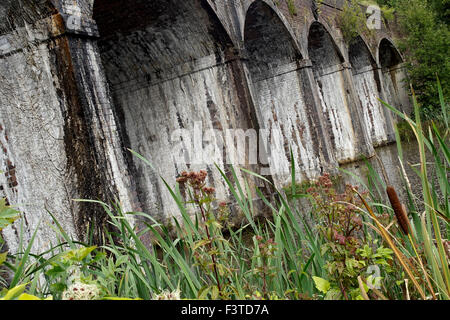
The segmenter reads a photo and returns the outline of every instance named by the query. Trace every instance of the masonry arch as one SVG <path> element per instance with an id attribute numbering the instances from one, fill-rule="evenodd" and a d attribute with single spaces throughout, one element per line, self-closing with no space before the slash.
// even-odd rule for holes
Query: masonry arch
<path id="1" fill-rule="evenodd" d="M 339 44 L 336 40 L 338 37 L 333 26 L 330 26 L 329 22 L 322 17 L 320 15 L 317 20 L 311 20 L 305 27 L 302 33 L 302 38 L 308 49 L 309 41 L 312 28 L 322 28 L 329 36 L 331 40 L 332 44 L 339 58 L 343 61 L 347 60 L 344 55 L 344 50 Z M 309 50 L 308 53 L 309 56 Z"/>
<path id="2" fill-rule="evenodd" d="M 207 169 L 209 173 L 209 184 L 216 187 L 218 198 L 226 199 L 229 191 L 214 164 L 225 167 L 227 152 L 223 152 L 219 135 L 212 134 L 211 130 L 223 131 L 229 128 L 252 128 L 251 113 L 246 102 L 246 95 L 239 71 L 240 59 L 234 49 L 233 42 L 207 0 L 180 1 L 176 0 L 132 0 L 125 6 L 121 0 L 95 0 L 93 16 L 98 25 L 101 38 L 98 42 L 115 109 L 119 114 L 124 144 L 148 158 L 155 170 L 138 161 L 129 160 L 132 173 L 137 183 L 138 194 L 144 210 L 159 218 L 178 214 L 177 207 L 159 175 L 174 183 L 175 177 L 185 170 Z M 218 147 L 219 154 L 205 154 L 202 149 L 209 146 Z M 200 140 L 193 141 L 194 132 Z M 186 152 L 180 153 L 181 145 Z"/>
<path id="3" fill-rule="evenodd" d="M 270 133 L 268 141 L 270 142 L 266 149 L 269 155 L 267 160 L 276 183 L 283 184 L 289 182 L 290 166 L 290 147 L 292 149 L 300 179 L 310 178 L 315 176 L 320 167 L 317 142 L 314 146 L 314 134 L 305 102 L 304 93 L 305 89 L 300 69 L 305 67 L 303 58 L 295 41 L 283 22 L 275 11 L 263 1 L 255 1 L 249 7 L 246 17 L 244 35 L 244 44 L 247 57 L 247 66 L 251 81 L 252 93 L 256 106 L 261 127 Z"/>
<path id="4" fill-rule="evenodd" d="M 356 91 L 360 103 L 363 110 L 364 121 L 370 137 L 374 146 L 380 146 L 390 141 L 391 127 L 390 123 L 391 119 L 388 112 L 378 99 L 383 99 L 383 93 L 378 65 L 375 60 L 367 45 L 361 36 L 359 36 L 350 42 L 349 49 L 349 61 L 352 67 L 352 73 Z"/>
<path id="5" fill-rule="evenodd" d="M 403 112 L 410 113 L 412 110 L 411 103 L 407 87 L 407 75 L 403 63 L 404 61 L 400 53 L 391 40 L 384 38 L 380 41 L 378 48 L 378 55 L 379 63 L 382 69 L 382 76 L 387 102 L 398 109 Z"/>
<path id="6" fill-rule="evenodd" d="M 254 12 L 255 8 L 261 6 L 265 5 L 267 8 L 271 9 L 273 13 L 273 17 L 278 19 L 280 23 L 284 26 L 284 32 L 288 33 L 293 45 L 297 51 L 304 55 L 302 50 L 301 45 L 297 39 L 294 31 L 291 25 L 286 18 L 282 13 L 278 7 L 270 0 L 251 0 L 247 1 L 245 7 L 244 6 L 245 17 L 248 17 L 250 13 Z M 241 39 L 245 39 L 246 26 L 246 22 L 241 25 Z"/>
<path id="7" fill-rule="evenodd" d="M 349 67 L 346 62 L 335 41 L 325 27 L 325 26 L 318 22 L 311 23 L 308 38 L 308 47 L 309 57 L 313 65 L 314 75 L 318 90 L 322 106 L 322 110 L 326 116 L 328 128 L 336 156 L 337 161 L 341 163 L 354 160 L 358 156 L 361 139 L 357 137 L 362 134 L 358 117 L 353 111 L 355 110 L 355 102 L 352 90 L 352 86 L 346 73 Z"/>

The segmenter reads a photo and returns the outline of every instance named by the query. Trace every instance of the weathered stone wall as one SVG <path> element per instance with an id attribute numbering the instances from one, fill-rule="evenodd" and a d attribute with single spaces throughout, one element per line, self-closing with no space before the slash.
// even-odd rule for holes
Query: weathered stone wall
<path id="1" fill-rule="evenodd" d="M 122 8 L 122 1 L 97 1 L 94 7 L 94 17 L 98 24 L 102 38 L 98 41 L 115 108 L 122 115 L 123 139 L 129 143 L 129 147 L 143 155 L 153 164 L 153 169 L 141 161 L 133 161 L 133 176 L 138 186 L 138 195 L 144 212 L 151 212 L 158 218 L 179 215 L 178 207 L 160 177 L 170 182 L 183 171 L 206 169 L 209 173 L 208 182 L 216 188 L 218 199 L 228 199 L 230 192 L 216 167 L 215 163 L 225 170 L 229 148 L 226 141 L 217 141 L 222 138 L 211 130 L 224 131 L 233 128 L 247 129 L 253 127 L 251 112 L 245 94 L 241 94 L 242 78 L 239 67 L 240 61 L 234 51 L 231 39 L 213 12 L 200 1 L 136 1 L 133 7 Z M 193 133 L 194 128 L 205 141 L 190 148 L 194 142 L 191 137 L 172 136 L 177 130 L 186 129 Z M 213 146 L 225 143 L 225 152 L 215 154 L 207 151 L 209 144 Z M 183 142 L 187 153 L 174 160 L 174 150 Z"/>
<path id="2" fill-rule="evenodd" d="M 290 35 L 280 19 L 271 8 L 262 2 L 255 2 L 247 13 L 247 21 L 244 35 L 248 69 L 251 79 L 253 97 L 258 108 L 258 119 L 261 127 L 268 130 L 270 140 L 275 142 L 268 145 L 268 155 L 270 159 L 271 174 L 278 186 L 286 185 L 290 181 L 291 151 L 296 157 L 296 171 L 302 180 L 314 178 L 320 170 L 319 146 L 314 143 L 313 127 L 308 116 L 301 69 L 305 63 Z M 283 139 L 277 139 L 276 134 L 280 134 Z"/>
<path id="3" fill-rule="evenodd" d="M 2 150 L 0 156 L 1 170 L 7 173 L 0 176 L 0 189 L 10 204 L 19 204 L 24 213 L 24 227 L 28 236 L 32 233 L 42 215 L 35 213 L 40 212 L 45 213 L 46 209 L 60 213 L 60 222 L 68 227 L 67 233 L 74 234 L 75 221 L 71 211 L 70 195 L 74 192 L 70 189 L 71 181 L 68 166 L 68 156 L 65 149 L 64 140 L 64 133 L 66 109 L 66 101 L 61 101 L 58 96 L 60 84 L 53 80 L 51 57 L 54 43 L 45 43 L 16 54 L 3 58 L 0 67 L 0 72 L 2 76 L 2 93 L 0 97 L 0 146 Z M 41 232 L 46 233 L 36 243 L 37 248 L 45 246 L 44 239 L 51 239 L 48 233 L 52 232 L 47 226 L 42 225 Z M 18 243 L 19 231 L 16 224 L 6 236 L 9 242 Z M 49 215 L 44 223 L 51 220 Z"/>
<path id="4" fill-rule="evenodd" d="M 402 65 L 403 64 L 403 60 L 399 53 L 395 48 L 392 42 L 387 39 L 381 39 L 379 47 L 379 59 L 387 102 L 404 112 L 409 113 L 412 111 L 411 104 L 407 91 L 404 85 L 404 81 L 407 77 L 405 70 Z"/>
<path id="5" fill-rule="evenodd" d="M 256 0 L 134 0 L 125 2 L 117 0 L 22 0 L 1 2 L 0 11 L 0 170 L 5 172 L 0 178 L 0 195 L 23 210 L 27 237 L 31 234 L 40 219 L 50 221 L 47 209 L 53 213 L 70 233 L 82 237 L 87 226 L 95 226 L 98 240 L 106 217 L 101 208 L 93 204 L 73 202 L 74 197 L 110 201 L 119 200 L 126 210 L 142 210 L 160 219 L 179 214 L 176 206 L 158 175 L 162 175 L 170 185 L 183 170 L 208 169 L 209 183 L 215 187 L 219 198 L 230 199 L 229 191 L 211 159 L 231 178 L 229 160 L 236 152 L 236 143 L 222 139 L 226 129 L 276 129 L 283 134 L 279 140 L 270 132 L 268 143 L 258 146 L 258 164 L 253 164 L 250 154 L 245 154 L 243 166 L 267 176 L 280 188 L 290 182 L 291 147 L 296 165 L 298 183 L 310 179 L 343 163 L 374 154 L 374 147 L 393 141 L 392 116 L 378 101 L 378 96 L 407 111 L 410 105 L 408 95 L 401 82 L 405 76 L 400 55 L 392 44 L 393 32 L 384 27 L 369 38 L 362 36 L 350 45 L 344 41 L 336 19 L 345 1 L 327 0 L 317 7 L 312 0 L 295 0 L 295 11 L 289 9 L 286 1 Z M 175 142 L 173 134 L 182 129 L 203 134 L 202 145 L 192 146 L 188 136 Z M 15 249 L 19 230 L 17 224 L 3 231 L 10 247 Z M 55 238 L 48 230 L 38 234 L 35 248 L 42 247 Z M 154 169 L 131 156 L 128 147 L 149 159 Z M 180 158 L 175 151 L 182 144 L 187 148 L 193 147 L 187 158 Z M 206 151 L 223 144 L 223 151 L 215 155 Z M 208 165 L 192 163 L 200 158 L 210 161 Z"/>
<path id="6" fill-rule="evenodd" d="M 383 91 L 377 65 L 366 44 L 363 39 L 360 37 L 350 44 L 349 51 L 349 60 L 351 64 L 353 77 L 359 101 L 363 110 L 365 124 L 374 146 L 380 146 L 392 141 L 392 120 L 387 110 L 378 99 L 386 100 Z"/>
<path id="7" fill-rule="evenodd" d="M 10 19 L 8 27 L 0 37 L 0 67 L 2 76 L 0 90 L 0 111 L 1 135 L 0 171 L 5 172 L 0 177 L 0 196 L 5 197 L 10 204 L 17 205 L 22 213 L 22 219 L 3 232 L 11 251 L 16 251 L 20 232 L 20 223 L 24 223 L 24 238 L 28 240 L 40 222 L 40 228 L 33 247 L 36 251 L 49 246 L 51 241 L 55 242 L 55 232 L 48 226 L 53 222 L 47 210 L 53 213 L 69 234 L 81 236 L 89 224 L 93 229 L 95 238 L 99 242 L 106 216 L 102 209 L 97 206 L 75 202 L 71 199 L 113 199 L 114 195 L 120 198 L 124 207 L 130 209 L 131 185 L 127 178 L 126 164 L 123 159 L 123 147 L 115 130 L 115 122 L 112 116 L 105 78 L 101 73 L 102 65 L 95 53 L 96 41 L 72 37 L 64 17 L 51 10 L 44 13 L 53 15 L 47 16 L 38 11 L 35 16 L 29 15 L 26 21 Z M 8 18 L 14 12 L 8 11 Z"/>

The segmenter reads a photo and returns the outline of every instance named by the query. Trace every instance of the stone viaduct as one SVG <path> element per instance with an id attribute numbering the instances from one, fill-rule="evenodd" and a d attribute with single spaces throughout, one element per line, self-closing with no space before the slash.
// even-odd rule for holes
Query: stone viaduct
<path id="1" fill-rule="evenodd" d="M 201 123 L 203 131 L 210 129 L 274 129 L 282 133 L 282 143 L 266 143 L 257 148 L 268 160 L 260 165 L 248 164 L 247 168 L 260 173 L 263 168 L 278 187 L 288 183 L 291 151 L 295 159 L 299 182 L 313 178 L 342 164 L 374 155 L 374 148 L 394 141 L 392 115 L 377 101 L 378 97 L 408 112 L 409 98 L 402 80 L 406 77 L 401 56 L 394 45 L 395 29 L 384 26 L 372 36 L 360 36 L 349 43 L 344 41 L 337 19 L 345 2 L 341 0 L 326 0 L 317 5 L 311 0 L 45 0 L 2 0 L 0 4 L 0 172 L 0 197 L 6 197 L 9 203 L 18 205 L 23 214 L 25 233 L 29 238 L 42 218 L 35 248 L 46 247 L 54 238 L 54 231 L 45 224 L 51 222 L 47 210 L 53 213 L 69 233 L 81 237 L 89 225 L 102 226 L 106 217 L 99 206 L 71 201 L 77 199 L 119 200 L 125 210 L 141 210 L 159 218 L 177 214 L 177 209 L 159 175 L 172 184 L 181 170 L 208 169 L 209 184 L 215 186 L 219 198 L 229 199 L 229 192 L 215 165 L 195 167 L 186 162 L 174 161 L 172 133 L 178 129 L 192 129 L 196 123 Z M 17 248 L 19 234 L 19 223 L 2 231 L 12 251 Z M 225 157 L 234 146 L 225 145 L 225 151 L 216 159 L 218 165 L 231 177 Z M 150 167 L 131 155 L 128 148 L 145 156 L 155 167 Z"/>

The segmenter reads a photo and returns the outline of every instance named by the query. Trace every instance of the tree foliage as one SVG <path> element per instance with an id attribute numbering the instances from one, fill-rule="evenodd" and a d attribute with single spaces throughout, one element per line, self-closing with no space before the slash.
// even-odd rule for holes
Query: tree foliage
<path id="1" fill-rule="evenodd" d="M 447 85 L 450 79 L 450 61 L 448 56 L 450 44 L 450 32 L 448 23 L 450 14 L 450 0 L 378 0 L 379 5 L 386 5 L 395 9 L 397 22 L 405 36 L 401 39 L 397 43 L 405 58 L 410 80 L 419 98 L 422 116 L 427 119 L 434 118 L 440 113 L 440 108 L 438 90 L 435 79 L 439 77 L 443 85 L 444 98 L 447 102 L 450 95 L 450 91 Z"/>

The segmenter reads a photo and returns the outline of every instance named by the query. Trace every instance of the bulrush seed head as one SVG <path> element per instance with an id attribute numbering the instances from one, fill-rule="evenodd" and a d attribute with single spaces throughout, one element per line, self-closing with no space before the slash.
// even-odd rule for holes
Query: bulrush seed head
<path id="1" fill-rule="evenodd" d="M 402 230 L 405 235 L 409 235 L 409 221 L 405 208 L 402 203 L 401 203 L 395 190 L 392 186 L 388 186 L 386 190 L 389 198 L 389 200 L 395 213 L 398 223 Z"/>

